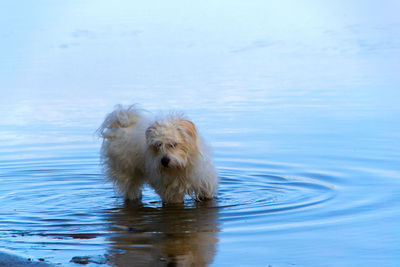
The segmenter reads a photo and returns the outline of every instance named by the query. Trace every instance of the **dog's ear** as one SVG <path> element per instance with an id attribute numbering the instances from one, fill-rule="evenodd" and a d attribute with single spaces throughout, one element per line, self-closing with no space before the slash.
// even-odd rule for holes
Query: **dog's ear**
<path id="1" fill-rule="evenodd" d="M 149 126 L 145 132 L 146 140 L 147 143 L 149 144 L 152 137 L 154 133 L 155 128 L 155 124 L 151 125 L 150 128 Z"/>
<path id="2" fill-rule="evenodd" d="M 181 129 L 182 128 L 185 132 L 186 134 L 192 138 L 195 143 L 197 142 L 197 131 L 195 126 L 192 122 L 188 120 L 182 119 L 180 122 Z"/>

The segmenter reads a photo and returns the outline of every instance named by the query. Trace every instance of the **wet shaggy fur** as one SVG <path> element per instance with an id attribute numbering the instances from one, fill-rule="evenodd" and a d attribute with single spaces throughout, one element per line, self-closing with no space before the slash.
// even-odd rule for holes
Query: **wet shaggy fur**
<path id="1" fill-rule="evenodd" d="M 107 177 L 112 181 L 128 200 L 140 200 L 142 195 L 142 188 L 143 184 L 149 184 L 161 198 L 164 203 L 179 203 L 184 201 L 184 196 L 188 195 L 196 200 L 211 199 L 217 191 L 217 173 L 211 159 L 210 150 L 198 133 L 195 125 L 181 114 L 172 114 L 156 119 L 149 118 L 145 112 L 133 106 L 127 107 L 118 106 L 108 115 L 98 131 L 103 140 L 101 151 L 101 157 Z"/>

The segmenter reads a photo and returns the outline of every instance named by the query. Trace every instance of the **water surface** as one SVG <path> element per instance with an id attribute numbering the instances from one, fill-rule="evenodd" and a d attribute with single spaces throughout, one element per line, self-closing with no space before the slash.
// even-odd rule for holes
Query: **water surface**
<path id="1" fill-rule="evenodd" d="M 263 1 L 209 1 L 193 4 L 178 1 L 139 3 L 128 1 L 42 1 L 0 2 L 0 91 L 0 248 L 33 258 L 64 266 L 77 265 L 69 261 L 74 257 L 89 257 L 89 265 L 130 266 L 165 266 L 171 263 L 200 266 L 396 266 L 400 261 L 400 152 L 400 93 L 400 34 L 399 5 L 394 1 L 379 3 L 368 1 L 321 3 L 317 1 L 270 3 Z M 137 103 L 156 114 L 175 110 L 184 111 L 196 124 L 204 137 L 213 146 L 215 163 L 220 175 L 220 182 L 217 198 L 211 202 L 199 203 L 189 200 L 183 205 L 163 206 L 158 196 L 146 187 L 142 205 L 126 204 L 104 178 L 99 163 L 100 141 L 94 133 L 106 114 L 117 103 L 128 104 Z"/>

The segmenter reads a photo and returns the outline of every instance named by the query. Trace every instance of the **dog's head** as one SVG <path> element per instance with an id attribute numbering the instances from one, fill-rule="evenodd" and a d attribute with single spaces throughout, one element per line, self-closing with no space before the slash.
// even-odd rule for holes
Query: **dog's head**
<path id="1" fill-rule="evenodd" d="M 192 162 L 191 161 L 194 155 L 199 152 L 197 141 L 198 137 L 195 125 L 190 121 L 179 116 L 172 116 L 166 119 L 157 121 L 146 130 L 146 141 L 150 151 L 154 159 L 154 163 L 160 168 L 165 170 L 182 169 Z"/>

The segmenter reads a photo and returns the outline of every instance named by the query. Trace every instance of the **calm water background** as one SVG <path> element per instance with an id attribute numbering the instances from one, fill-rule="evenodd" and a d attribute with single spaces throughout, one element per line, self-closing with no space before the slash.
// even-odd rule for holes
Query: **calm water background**
<path id="1" fill-rule="evenodd" d="M 166 266 L 168 262 L 210 264 L 216 266 L 397 266 L 400 262 L 400 74 L 400 6 L 398 1 L 300 1 L 204 1 L 200 3 L 180 1 L 4 1 L 0 5 L 0 248 L 34 258 L 69 266 L 73 256 L 93 256 L 92 261 L 108 259 L 107 265 L 125 266 L 130 262 L 139 265 Z M 105 115 L 117 103 L 128 104 L 137 103 L 155 113 L 171 110 L 183 111 L 193 120 L 214 149 L 215 161 L 221 180 L 217 199 L 211 203 L 197 204 L 189 201 L 183 206 L 163 207 L 158 197 L 148 188 L 145 193 L 142 207 L 127 206 L 104 179 L 99 164 L 100 140 L 93 135 Z"/>

